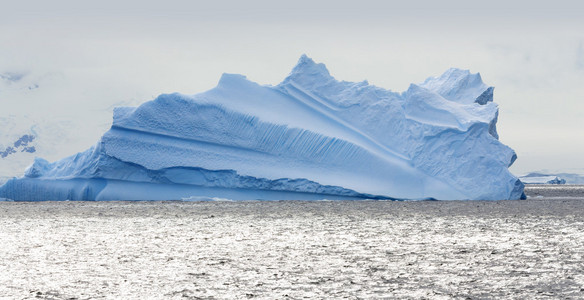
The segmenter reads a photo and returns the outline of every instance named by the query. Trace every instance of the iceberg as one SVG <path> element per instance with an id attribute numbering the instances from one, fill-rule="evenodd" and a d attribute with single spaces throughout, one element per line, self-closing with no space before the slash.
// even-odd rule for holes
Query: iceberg
<path id="1" fill-rule="evenodd" d="M 112 126 L 94 146 L 84 152 L 52 163 L 37 157 L 23 177 L 10 179 L 0 189 L 0 197 L 17 200 L 138 200 L 223 199 L 243 200 L 328 199 L 407 199 L 470 200 L 519 199 L 524 197 L 522 182 L 507 170 L 516 159 L 515 151 L 499 142 L 496 127 L 499 107 L 493 101 L 493 88 L 484 84 L 480 76 L 465 70 L 451 69 L 420 84 L 411 84 L 407 91 L 398 93 L 363 82 L 337 81 L 324 66 L 303 55 L 290 74 L 277 86 L 256 84 L 241 75 L 223 74 L 216 88 L 196 95 L 164 94 L 137 107 L 119 107 L 114 110 Z"/>

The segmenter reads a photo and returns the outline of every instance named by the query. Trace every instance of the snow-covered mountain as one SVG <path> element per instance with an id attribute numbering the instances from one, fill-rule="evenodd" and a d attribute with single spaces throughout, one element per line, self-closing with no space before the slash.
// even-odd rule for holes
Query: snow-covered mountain
<path id="1" fill-rule="evenodd" d="M 507 170 L 517 157 L 513 150 L 499 142 L 496 127 L 498 108 L 492 101 L 493 89 L 482 82 L 480 75 L 457 69 L 450 69 L 441 76 L 430 78 L 421 84 L 412 84 L 406 92 L 397 93 L 361 82 L 347 82 L 334 79 L 323 64 L 318 64 L 303 55 L 288 77 L 277 86 L 262 86 L 248 80 L 242 75 L 224 74 L 215 88 L 197 95 L 165 94 L 136 108 L 122 107 L 114 110 L 113 124 L 96 145 L 84 152 L 52 163 L 39 158 L 26 171 L 24 177 L 10 180 L 0 188 L 0 197 L 18 200 L 49 200 L 178 199 L 192 197 L 212 197 L 236 199 L 341 199 L 351 198 L 448 199 L 518 199 L 523 196 L 523 184 Z"/>
<path id="2" fill-rule="evenodd" d="M 0 151 L 0 158 L 4 158 L 10 155 L 20 152 L 32 153 L 36 152 L 36 146 L 28 145 L 34 141 L 35 137 L 34 135 L 26 134 L 18 138 L 13 144 L 13 146 L 9 146 Z"/>
<path id="3" fill-rule="evenodd" d="M 28 77 L 26 72 L 4 72 L 0 74 L 0 92 L 4 92 L 8 90 L 31 91 L 39 88 L 39 83 L 34 81 L 39 79 L 37 78 L 32 79 Z"/>
<path id="4" fill-rule="evenodd" d="M 100 102 L 96 99 L 103 98 L 102 94 L 90 93 L 76 81 L 71 81 L 75 74 L 64 75 L 60 72 L 43 70 L 29 71 L 11 71 L 0 70 L 0 102 L 2 106 L 0 110 L 0 177 L 9 178 L 22 175 L 25 168 L 33 163 L 35 156 L 39 156 L 54 160 L 76 153 L 92 145 L 111 125 L 111 111 L 105 108 L 109 102 L 117 102 L 117 99 Z M 28 146 L 24 146 L 24 141 L 28 141 Z M 96 103 L 92 106 L 86 103 Z"/>
<path id="5" fill-rule="evenodd" d="M 0 116 L 0 177 L 8 177 L 13 175 L 14 170 L 21 170 L 32 162 L 37 151 L 37 132 L 34 131 L 34 127 L 26 120 L 18 120 L 21 122 L 16 122 L 16 116 L 4 117 Z"/>

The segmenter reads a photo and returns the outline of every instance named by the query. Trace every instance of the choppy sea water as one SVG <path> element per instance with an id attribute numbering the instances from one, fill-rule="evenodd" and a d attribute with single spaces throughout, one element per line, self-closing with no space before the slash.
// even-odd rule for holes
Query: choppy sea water
<path id="1" fill-rule="evenodd" d="M 564 188 L 532 186 L 527 188 L 528 201 L 420 201 L 416 202 L 354 201 L 192 202 L 78 202 L 0 203 L 0 299 L 245 299 L 249 298 L 270 299 L 332 298 L 493 299 L 580 299 L 584 298 L 584 186 Z"/>

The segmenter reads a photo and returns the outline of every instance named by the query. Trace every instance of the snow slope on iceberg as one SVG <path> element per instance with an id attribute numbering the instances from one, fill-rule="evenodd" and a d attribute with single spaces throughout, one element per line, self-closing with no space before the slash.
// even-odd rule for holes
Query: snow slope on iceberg
<path id="1" fill-rule="evenodd" d="M 13 179 L 0 188 L 0 197 L 22 200 L 84 199 L 91 200 L 126 199 L 179 199 L 193 196 L 244 199 L 398 198 L 403 199 L 516 199 L 522 196 L 523 185 L 507 169 L 515 158 L 514 151 L 498 142 L 495 127 L 498 110 L 492 99 L 492 88 L 485 85 L 477 74 L 455 69 L 448 70 L 444 75 L 410 87 L 406 92 L 399 94 L 370 85 L 366 82 L 354 83 L 335 80 L 323 64 L 318 64 L 303 55 L 290 75 L 278 86 L 261 86 L 240 75 L 224 74 L 216 88 L 193 96 L 178 94 L 163 95 L 136 108 L 116 108 L 111 128 L 91 150 L 53 163 L 39 159 L 26 171 L 25 178 Z"/>

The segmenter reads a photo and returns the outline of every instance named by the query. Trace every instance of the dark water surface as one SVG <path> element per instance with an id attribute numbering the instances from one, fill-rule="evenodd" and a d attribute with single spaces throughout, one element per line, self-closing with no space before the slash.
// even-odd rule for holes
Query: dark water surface
<path id="1" fill-rule="evenodd" d="M 212 298 L 223 299 L 379 298 L 476 299 L 580 299 L 584 298 L 584 187 L 551 187 L 529 186 L 526 191 L 530 197 L 524 201 L 431 201 L 409 202 L 371 201 L 308 202 L 300 201 L 260 202 L 0 202 L 0 299 L 36 298 L 47 299 L 159 299 L 163 298 L 186 299 Z"/>

